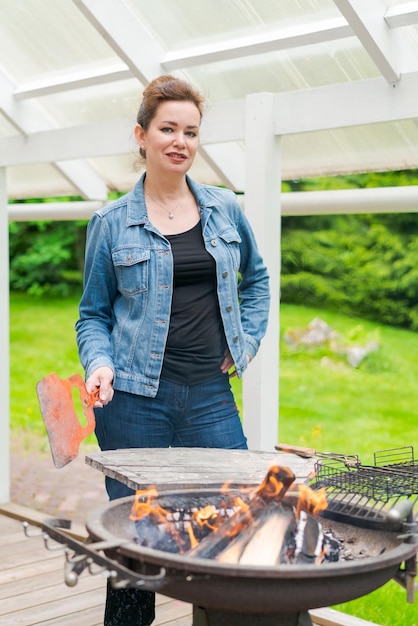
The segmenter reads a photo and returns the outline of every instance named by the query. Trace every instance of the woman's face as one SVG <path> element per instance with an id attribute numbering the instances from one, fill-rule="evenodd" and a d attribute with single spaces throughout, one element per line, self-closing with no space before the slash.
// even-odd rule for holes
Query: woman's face
<path id="1" fill-rule="evenodd" d="M 161 103 L 158 107 L 155 115 L 148 128 L 145 132 L 139 124 L 134 131 L 139 145 L 145 147 L 147 170 L 154 169 L 165 173 L 174 172 L 184 174 L 190 169 L 198 148 L 198 137 L 200 122 L 200 112 L 194 103 L 187 101 L 169 101 Z"/>

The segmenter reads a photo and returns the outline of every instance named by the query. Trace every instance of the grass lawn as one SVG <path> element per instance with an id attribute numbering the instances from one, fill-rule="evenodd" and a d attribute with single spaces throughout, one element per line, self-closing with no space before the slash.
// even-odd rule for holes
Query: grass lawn
<path id="1" fill-rule="evenodd" d="M 358 454 L 363 464 L 373 463 L 373 451 L 413 444 L 418 450 L 418 334 L 340 315 L 334 312 L 284 305 L 281 309 L 281 337 L 279 440 L 284 442 L 312 447 L 318 450 Z M 74 325 L 77 318 L 77 300 L 40 300 L 17 294 L 11 294 L 11 427 L 21 433 L 23 445 L 31 446 L 31 433 L 42 435 L 46 450 L 48 445 L 36 395 L 36 382 L 53 371 L 63 378 L 82 371 L 76 351 Z M 335 608 L 384 626 L 418 626 L 418 605 L 406 605 L 406 592 L 392 580 L 379 590 L 365 597 Z M 284 333 L 291 329 L 304 328 L 314 317 L 320 317 L 340 335 L 342 344 L 362 346 L 369 341 L 376 341 L 380 346 L 356 369 L 348 365 L 344 354 L 336 354 L 327 348 L 313 349 L 292 349 L 283 339 Z M 241 402 L 241 382 L 232 379 L 237 402 Z"/>

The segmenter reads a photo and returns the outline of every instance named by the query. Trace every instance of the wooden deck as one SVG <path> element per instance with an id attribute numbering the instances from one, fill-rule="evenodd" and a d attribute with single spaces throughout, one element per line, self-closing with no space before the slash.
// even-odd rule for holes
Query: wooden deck
<path id="1" fill-rule="evenodd" d="M 83 572 L 77 585 L 71 589 L 64 584 L 64 554 L 61 549 L 54 552 L 46 550 L 41 536 L 26 537 L 23 532 L 22 519 L 37 525 L 42 521 L 42 515 L 34 511 L 11 504 L 0 507 L 0 624 L 18 626 L 101 626 L 103 622 L 103 612 L 106 582 L 103 575 L 92 576 Z M 192 626 L 192 605 L 157 594 L 156 619 L 153 626 Z M 369 622 L 341 614 L 331 609 L 320 609 L 310 612 L 315 626 L 376 626 Z M 76 536 L 85 533 L 85 529 L 74 529 Z"/>

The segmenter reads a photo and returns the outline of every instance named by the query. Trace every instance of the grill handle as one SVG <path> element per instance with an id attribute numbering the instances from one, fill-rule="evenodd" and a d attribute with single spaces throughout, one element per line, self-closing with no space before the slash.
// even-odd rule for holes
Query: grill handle
<path id="1" fill-rule="evenodd" d="M 293 445 L 285 443 L 278 443 L 274 446 L 277 451 L 294 454 L 303 458 L 310 458 L 329 459 L 341 461 L 348 468 L 357 468 L 360 463 L 357 455 L 351 455 L 329 452 L 320 452 L 315 449 L 306 447 Z"/>
<path id="2" fill-rule="evenodd" d="M 158 573 L 152 575 L 140 574 L 134 571 L 101 553 L 107 550 L 117 550 L 130 542 L 120 539 L 88 543 L 82 543 L 71 537 L 64 531 L 71 528 L 71 521 L 57 518 L 51 518 L 42 524 L 42 535 L 45 545 L 48 550 L 58 549 L 56 545 L 51 544 L 50 539 L 61 544 L 66 552 L 66 560 L 64 570 L 65 584 L 70 587 L 75 586 L 81 573 L 86 569 L 92 576 L 101 573 L 107 573 L 113 587 L 117 589 L 128 588 L 135 588 L 152 591 L 157 591 L 166 585 L 169 581 L 166 569 L 161 566 Z M 29 535 L 26 524 L 25 533 Z"/>

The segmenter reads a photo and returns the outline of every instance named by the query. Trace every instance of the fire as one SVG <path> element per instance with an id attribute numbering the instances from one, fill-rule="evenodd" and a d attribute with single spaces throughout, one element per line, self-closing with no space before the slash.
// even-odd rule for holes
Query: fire
<path id="1" fill-rule="evenodd" d="M 214 558 L 227 562 L 249 562 L 253 559 L 261 559 L 267 564 L 273 557 L 278 562 L 291 562 L 297 557 L 291 538 L 297 535 L 296 525 L 301 523 L 301 527 L 309 527 L 310 538 L 304 540 L 310 551 L 313 541 L 318 531 L 313 520 L 308 524 L 300 522 L 302 515 L 310 517 L 317 515 L 327 507 L 325 489 L 317 492 L 303 484 L 298 484 L 298 491 L 292 491 L 288 499 L 286 493 L 296 478 L 290 468 L 274 465 L 269 469 L 262 482 L 256 489 L 237 495 L 225 484 L 215 505 L 211 503 L 196 509 L 165 509 L 158 501 L 158 493 L 155 487 L 137 492 L 131 509 L 130 518 L 136 523 L 141 545 L 149 545 L 154 548 L 204 558 Z M 295 494 L 299 495 L 295 503 Z"/>
<path id="2" fill-rule="evenodd" d="M 322 511 L 326 509 L 328 505 L 327 501 L 325 488 L 315 491 L 305 484 L 299 484 L 298 486 L 299 496 L 296 508 L 296 515 L 299 519 L 301 510 L 308 512 L 314 515 L 319 515 Z"/>
<path id="3" fill-rule="evenodd" d="M 256 491 L 255 494 L 267 501 L 271 500 L 280 501 L 283 496 L 295 479 L 294 473 L 288 468 L 274 465 L 270 467 L 263 481 Z"/>
<path id="4" fill-rule="evenodd" d="M 168 512 L 153 501 L 158 497 L 158 492 L 154 485 L 146 490 L 137 490 L 135 496 L 130 515 L 130 520 L 137 521 L 147 515 L 152 516 L 156 521 L 160 519 L 166 520 Z M 141 500 L 144 496 L 146 498 L 145 502 Z"/>
<path id="5" fill-rule="evenodd" d="M 180 552 L 184 552 L 186 548 L 185 541 L 174 524 L 166 524 L 171 513 L 154 501 L 160 495 L 154 486 L 146 490 L 137 490 L 129 518 L 133 521 L 138 522 L 142 519 L 147 519 L 154 524 L 162 524 L 165 528 L 168 534 L 173 538 L 177 545 Z"/>
<path id="6" fill-rule="evenodd" d="M 219 524 L 219 517 L 218 513 L 213 505 L 208 505 L 194 512 L 191 519 L 201 526 L 206 526 L 214 531 Z"/>

